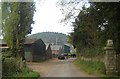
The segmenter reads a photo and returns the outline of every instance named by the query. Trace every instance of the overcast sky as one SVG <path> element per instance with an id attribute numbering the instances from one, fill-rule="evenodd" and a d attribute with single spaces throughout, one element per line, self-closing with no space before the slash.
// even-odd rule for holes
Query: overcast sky
<path id="1" fill-rule="evenodd" d="M 67 34 L 71 32 L 72 31 L 72 27 L 70 26 L 64 26 L 63 23 L 60 23 L 61 19 L 65 16 L 62 15 L 62 10 L 61 12 L 60 7 L 58 7 L 57 8 L 56 3 L 58 0 L 42 0 L 39 5 L 36 0 L 36 11 L 34 17 L 35 24 L 32 25 L 33 28 L 32 33 L 33 34 L 40 32 L 44 32 L 48 31 L 53 32 L 58 32 Z"/>

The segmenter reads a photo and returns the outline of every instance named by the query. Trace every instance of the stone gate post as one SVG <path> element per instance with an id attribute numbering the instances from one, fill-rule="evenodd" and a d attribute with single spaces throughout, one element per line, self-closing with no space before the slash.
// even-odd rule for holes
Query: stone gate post
<path id="1" fill-rule="evenodd" d="M 106 47 L 104 47 L 105 53 L 105 61 L 106 71 L 106 75 L 117 75 L 118 74 L 117 63 L 117 55 L 113 47 L 113 41 L 112 40 L 108 40 L 107 43 Z"/>
<path id="2" fill-rule="evenodd" d="M 118 54 L 117 55 L 117 63 L 118 75 L 120 75 L 120 53 Z"/>

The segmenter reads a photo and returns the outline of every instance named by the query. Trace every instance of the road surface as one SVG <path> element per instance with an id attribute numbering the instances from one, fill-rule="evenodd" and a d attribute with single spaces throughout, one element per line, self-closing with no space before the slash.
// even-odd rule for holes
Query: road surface
<path id="1" fill-rule="evenodd" d="M 89 74 L 82 72 L 84 71 L 80 71 L 73 63 L 73 61 L 76 59 L 74 58 L 68 58 L 70 59 L 62 60 L 54 59 L 41 63 L 28 63 L 28 66 L 34 70 L 35 71 L 39 72 L 42 78 L 43 77 L 93 77 L 95 76 L 87 75 Z"/>

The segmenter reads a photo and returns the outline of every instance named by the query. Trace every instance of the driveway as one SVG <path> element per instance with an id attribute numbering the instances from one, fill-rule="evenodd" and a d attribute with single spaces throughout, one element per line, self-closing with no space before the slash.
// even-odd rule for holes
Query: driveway
<path id="1" fill-rule="evenodd" d="M 89 74 L 85 73 L 84 72 L 79 70 L 73 63 L 76 58 L 71 58 L 64 60 L 59 60 L 55 58 L 53 59 L 52 59 L 48 61 L 41 63 L 27 63 L 28 66 L 35 71 L 40 73 L 41 77 L 95 77 L 90 75 Z"/>

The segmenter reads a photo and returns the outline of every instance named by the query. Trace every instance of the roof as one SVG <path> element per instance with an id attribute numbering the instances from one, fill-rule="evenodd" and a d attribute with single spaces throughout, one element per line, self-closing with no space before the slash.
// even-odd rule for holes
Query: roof
<path id="1" fill-rule="evenodd" d="M 38 40 L 42 40 L 41 39 L 33 38 L 28 39 L 30 38 L 26 38 L 24 44 L 31 44 Z M 6 42 L 2 39 L 0 39 L 0 45 L 6 44 Z"/>
<path id="2" fill-rule="evenodd" d="M 33 38 L 26 38 L 24 44 L 31 44 L 38 40 L 42 40 L 41 39 Z"/>
<path id="3" fill-rule="evenodd" d="M 0 39 L 0 49 L 9 48 L 6 43 L 3 39 Z"/>
<path id="4" fill-rule="evenodd" d="M 70 47 L 72 45 L 65 43 L 63 44 Z"/>
<path id="5" fill-rule="evenodd" d="M 6 42 L 2 39 L 0 39 L 0 45 L 6 44 Z"/>
<path id="6" fill-rule="evenodd" d="M 59 49 L 63 47 L 60 45 L 52 45 L 51 48 L 51 50 L 61 50 Z"/>
<path id="7" fill-rule="evenodd" d="M 45 43 L 46 47 L 46 51 L 47 50 L 50 44 L 49 43 Z"/>

